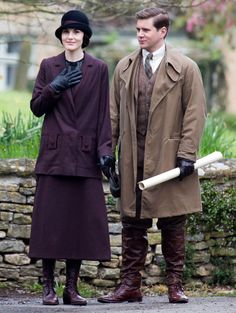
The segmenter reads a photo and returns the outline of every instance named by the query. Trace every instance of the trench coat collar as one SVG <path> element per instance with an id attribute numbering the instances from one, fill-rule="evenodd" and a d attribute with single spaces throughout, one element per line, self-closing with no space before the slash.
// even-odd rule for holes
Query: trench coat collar
<path id="1" fill-rule="evenodd" d="M 182 68 L 181 61 L 182 58 L 179 58 L 179 52 L 173 48 L 169 45 L 166 45 L 166 50 L 164 58 L 161 63 L 159 69 L 158 68 L 157 78 L 155 82 L 153 90 L 155 91 L 152 95 L 150 110 L 150 118 L 152 113 L 163 99 L 180 79 L 181 69 Z"/>
<path id="2" fill-rule="evenodd" d="M 165 55 L 160 65 L 159 72 L 156 81 L 154 85 L 154 90 L 151 103 L 150 112 L 151 113 L 165 96 L 173 87 L 179 79 L 182 67 L 181 60 L 179 57 L 179 52 L 170 45 L 166 43 L 166 48 Z M 134 78 L 136 77 L 136 73 L 138 66 L 139 58 L 141 51 L 140 49 L 137 49 L 127 57 L 123 65 L 120 77 L 125 83 L 126 90 L 132 90 L 136 99 L 138 91 L 134 89 Z"/>
<path id="3" fill-rule="evenodd" d="M 139 49 L 135 50 L 135 51 L 125 58 L 125 61 L 121 70 L 120 78 L 125 82 L 126 89 L 128 89 L 130 84 L 131 79 L 134 73 L 134 68 L 136 64 L 136 68 L 137 67 L 141 50 Z"/>
<path id="4" fill-rule="evenodd" d="M 179 74 L 180 74 L 182 66 L 180 60 L 177 56 L 176 58 L 176 54 L 179 55 L 179 54 L 171 45 L 167 44 L 166 43 L 166 48 L 165 52 L 164 61 L 168 76 L 173 80 L 175 81 Z M 137 63 L 135 62 L 138 62 L 141 51 L 140 49 L 137 49 L 128 56 L 125 59 L 121 73 L 121 74 L 120 78 L 126 82 L 126 88 L 130 82 L 130 81 L 134 67 Z M 168 70 L 168 66 L 172 67 L 176 73 L 176 74 L 169 69 Z"/>
<path id="5" fill-rule="evenodd" d="M 159 71 L 157 78 L 154 85 L 154 90 L 151 102 L 150 113 L 155 109 L 160 102 L 173 87 L 179 79 L 180 77 L 182 66 L 181 62 L 180 53 L 170 45 L 166 44 L 165 54 L 163 59 L 158 69 Z M 141 53 L 141 49 L 137 49 L 132 53 L 124 59 L 121 70 L 120 75 L 120 79 L 124 81 L 126 90 L 130 97 L 130 99 L 137 99 L 138 90 L 134 89 L 134 83 L 135 79 L 138 69 L 138 64 Z M 131 105 L 129 108 L 132 111 Z"/>

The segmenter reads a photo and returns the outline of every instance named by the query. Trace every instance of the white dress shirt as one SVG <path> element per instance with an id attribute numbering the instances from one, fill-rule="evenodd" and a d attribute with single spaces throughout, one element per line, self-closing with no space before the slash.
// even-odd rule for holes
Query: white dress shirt
<path id="1" fill-rule="evenodd" d="M 163 44 L 159 49 L 153 52 L 152 51 L 153 57 L 150 61 L 151 69 L 152 67 L 152 72 L 154 73 L 160 64 L 164 56 L 165 52 L 165 44 Z M 150 52 L 144 49 L 142 49 L 143 60 L 143 64 L 145 64 L 145 60 L 147 56 Z"/>

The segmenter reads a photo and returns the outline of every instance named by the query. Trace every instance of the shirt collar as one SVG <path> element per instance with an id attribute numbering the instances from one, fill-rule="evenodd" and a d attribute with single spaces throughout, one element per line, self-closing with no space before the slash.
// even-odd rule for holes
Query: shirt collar
<path id="1" fill-rule="evenodd" d="M 152 59 L 154 60 L 164 56 L 165 52 L 165 45 L 164 43 L 161 47 L 152 53 L 153 54 L 153 58 Z M 142 55 L 144 59 L 145 59 L 150 52 L 145 49 L 142 49 Z"/>

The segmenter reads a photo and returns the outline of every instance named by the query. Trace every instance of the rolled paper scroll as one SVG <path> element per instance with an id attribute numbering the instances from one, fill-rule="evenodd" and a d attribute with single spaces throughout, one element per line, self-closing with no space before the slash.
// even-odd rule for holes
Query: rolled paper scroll
<path id="1" fill-rule="evenodd" d="M 178 167 L 173 169 L 152 177 L 139 182 L 138 183 L 139 189 L 144 190 L 152 187 L 177 177 L 180 175 L 180 168 Z M 222 152 L 216 151 L 202 158 L 197 160 L 194 164 L 194 169 L 196 170 L 199 168 L 219 160 L 223 158 Z"/>

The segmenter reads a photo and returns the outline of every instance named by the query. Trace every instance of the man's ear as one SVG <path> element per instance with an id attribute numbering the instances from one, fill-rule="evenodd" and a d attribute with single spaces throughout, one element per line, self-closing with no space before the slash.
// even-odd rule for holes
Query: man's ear
<path id="1" fill-rule="evenodd" d="M 160 33 L 161 33 L 163 38 L 165 38 L 167 34 L 167 32 L 168 32 L 166 27 L 164 26 L 160 29 Z"/>

